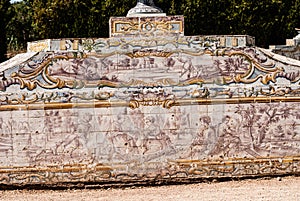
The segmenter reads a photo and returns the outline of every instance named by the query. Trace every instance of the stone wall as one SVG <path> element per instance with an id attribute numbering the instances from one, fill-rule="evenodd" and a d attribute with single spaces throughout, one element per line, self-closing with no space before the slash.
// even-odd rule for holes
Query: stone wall
<path id="1" fill-rule="evenodd" d="M 208 40 L 204 43 L 200 43 L 198 37 L 177 39 L 174 44 L 169 40 L 153 39 L 156 50 L 144 41 L 135 41 L 133 46 L 121 42 L 117 46 L 97 46 L 97 42 L 90 47 L 96 48 L 90 51 L 81 51 L 40 52 L 12 67 L 2 64 L 0 104 L 1 117 L 0 160 L 1 184 L 16 185 L 40 184 L 55 185 L 66 183 L 140 182 L 183 179 L 259 176 L 279 174 L 299 174 L 300 115 L 299 110 L 299 62 L 277 56 L 266 50 L 255 47 L 229 47 L 224 49 L 217 47 L 215 42 Z M 156 45 L 160 40 L 160 46 Z"/>
<path id="2" fill-rule="evenodd" d="M 274 53 L 278 54 L 291 58 L 298 60 L 300 60 L 300 45 L 296 46 L 284 46 L 278 47 L 278 46 L 272 50 Z"/>
<path id="3" fill-rule="evenodd" d="M 254 46 L 254 38 L 247 36 L 183 36 L 183 29 L 176 33 L 170 30 L 158 29 L 164 19 L 179 21 L 184 19 L 178 17 L 158 17 L 141 22 L 133 36 L 128 35 L 122 24 L 133 21 L 138 18 L 113 18 L 110 25 L 116 27 L 113 37 L 106 39 L 99 38 L 83 39 L 53 39 L 29 43 L 28 53 L 20 55 L 7 62 L 0 64 L 0 145 L 0 185 L 37 185 L 90 184 L 140 183 L 210 178 L 264 176 L 268 175 L 299 174 L 300 117 L 299 106 L 300 62 Z M 164 34 L 158 33 L 163 30 Z"/>
<path id="4" fill-rule="evenodd" d="M 298 35 L 296 36 L 292 39 L 286 39 L 286 45 L 272 45 L 269 47 L 272 51 L 273 52 L 280 55 L 290 58 L 297 59 L 295 60 L 300 60 L 300 29 L 297 29 L 296 27 L 296 31 L 298 31 Z"/>
<path id="5" fill-rule="evenodd" d="M 293 173 L 299 173 L 299 148 L 300 143 L 299 126 L 300 116 L 298 103 L 253 103 L 249 104 L 190 105 L 168 109 L 160 107 L 144 107 L 133 110 L 129 108 L 101 108 L 65 109 L 1 112 L 1 172 L 1 183 L 18 185 L 33 184 L 53 184 L 68 182 L 95 182 L 114 181 L 125 182 L 129 180 L 140 182 L 147 180 L 161 179 L 206 178 L 234 177 L 267 175 Z"/>

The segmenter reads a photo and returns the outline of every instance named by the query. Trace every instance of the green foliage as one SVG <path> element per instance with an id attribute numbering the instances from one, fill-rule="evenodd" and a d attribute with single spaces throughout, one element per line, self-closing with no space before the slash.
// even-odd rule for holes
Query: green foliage
<path id="1" fill-rule="evenodd" d="M 39 0 L 35 0 L 31 1 L 28 1 L 32 9 L 33 15 L 32 19 L 33 19 L 32 23 L 33 29 L 37 38 L 50 38 L 73 37 L 107 37 L 109 28 L 108 24 L 110 16 L 119 15 L 125 15 L 130 5 L 133 6 L 132 3 L 118 0 L 108 0 L 104 1 L 100 0 L 90 0 L 86 1 L 70 0 L 53 0 L 49 1 Z"/>
<path id="2" fill-rule="evenodd" d="M 10 6 L 9 11 L 11 14 L 11 18 L 6 28 L 7 34 L 8 51 L 13 52 L 18 52 L 23 50 L 26 49 L 26 45 L 28 41 L 29 41 L 35 38 L 32 32 L 31 22 L 32 20 L 31 11 L 31 7 L 29 7 L 24 1 L 20 1 L 22 2 L 15 3 Z"/>
<path id="3" fill-rule="evenodd" d="M 24 0 L 21 2 L 10 5 L 9 0 L 0 0 L 0 31 L 2 38 L 0 41 L 1 46 L 0 55 L 3 55 L 3 48 L 7 43 L 10 50 L 18 51 L 25 48 L 28 41 L 49 38 L 86 37 L 108 37 L 109 25 L 109 18 L 112 16 L 126 16 L 128 10 L 136 5 L 136 1 L 128 0 L 87 0 L 83 1 L 75 0 Z M 284 44 L 286 38 L 291 38 L 296 35 L 295 28 L 300 28 L 300 0 L 265 0 L 261 1 L 245 0 L 181 0 L 180 2 L 175 0 L 155 0 L 156 5 L 169 15 L 185 15 L 185 35 L 207 35 L 246 34 L 255 36 L 257 46 L 266 47 L 271 44 Z M 5 43 L 5 32 L 8 39 Z M 10 19 L 9 23 L 6 19 Z"/>
<path id="4" fill-rule="evenodd" d="M 232 29 L 236 35 L 238 31 L 241 34 L 247 34 L 251 35 L 256 36 L 256 42 L 261 46 L 267 47 L 270 43 L 275 44 L 284 44 L 286 37 L 288 25 L 287 17 L 291 8 L 291 4 L 288 2 L 284 2 L 280 0 L 270 0 L 258 1 L 242 0 L 242 2 L 236 3 L 233 0 L 232 11 L 232 15 L 227 18 L 233 21 L 237 25 Z"/>
<path id="5" fill-rule="evenodd" d="M 10 4 L 9 0 L 0 0 L 0 62 L 6 60 L 7 45 L 6 38 L 6 28 L 8 21 L 10 17 L 10 13 L 8 11 Z"/>

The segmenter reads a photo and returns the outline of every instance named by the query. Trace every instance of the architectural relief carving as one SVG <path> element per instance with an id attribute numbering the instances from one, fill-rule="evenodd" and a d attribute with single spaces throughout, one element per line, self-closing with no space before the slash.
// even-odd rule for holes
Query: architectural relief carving
<path id="1" fill-rule="evenodd" d="M 229 105 L 225 107 L 226 116 L 213 115 L 214 106 L 210 106 L 205 114 L 203 106 L 181 107 L 171 108 L 168 113 L 146 113 L 143 108 L 132 110 L 116 109 L 112 116 L 109 111 L 100 109 L 84 110 L 53 110 L 47 111 L 41 110 L 37 111 L 28 118 L 6 119 L 1 119 L 1 150 L 7 154 L 0 157 L 2 166 L 6 166 L 10 163 L 5 159 L 13 157 L 11 150 L 23 158 L 18 161 L 31 167 L 52 165 L 52 169 L 43 168 L 39 170 L 41 177 L 37 182 L 44 181 L 51 182 L 52 177 L 44 176 L 44 171 L 50 171 L 54 178 L 64 181 L 59 175 L 64 174 L 71 170 L 76 171 L 82 163 L 82 169 L 98 176 L 99 181 L 108 180 L 112 181 L 127 177 L 138 176 L 142 168 L 141 163 L 146 163 L 150 173 L 163 178 L 168 175 L 176 175 L 180 173 L 189 176 L 195 175 L 202 176 L 240 176 L 252 174 L 268 174 L 287 171 L 292 167 L 295 172 L 298 164 L 297 158 L 287 159 L 287 155 L 295 155 L 299 154 L 300 136 L 298 130 L 300 116 L 298 103 L 276 103 L 266 104 L 251 104 Z M 115 165 L 110 161 L 123 161 L 136 167 L 123 174 L 115 172 L 121 165 Z M 177 158 L 178 160 L 169 161 L 159 173 L 155 168 L 160 167 L 162 156 L 168 158 Z M 32 178 L 35 177 L 25 167 L 23 177 L 17 176 L 15 182 L 22 182 L 24 178 Z M 9 183 L 14 178 L 13 174 L 4 178 L 4 173 L 2 183 Z M 22 143 L 24 147 L 22 150 L 17 148 L 16 142 Z M 77 181 L 76 173 L 67 181 Z M 38 125 L 34 126 L 28 122 L 41 121 Z M 226 170 L 216 164 L 226 163 Z M 10 130 L 10 124 L 17 125 L 16 129 Z M 14 136 L 16 132 L 25 133 L 18 137 Z M 248 158 L 246 162 L 240 163 L 241 158 Z M 268 158 L 271 153 L 274 158 Z M 64 169 L 59 168 L 61 163 Z M 90 163 L 95 164 L 91 168 Z M 38 120 L 41 116 L 43 120 Z M 219 161 L 223 157 L 225 160 Z"/>
<path id="2" fill-rule="evenodd" d="M 196 56 L 182 50 L 182 53 L 160 52 L 158 53 L 150 52 L 143 54 L 141 52 L 127 55 L 123 54 L 116 54 L 105 57 L 100 57 L 85 55 L 74 55 L 70 53 L 54 55 L 44 54 L 44 58 L 37 57 L 37 61 L 32 60 L 21 67 L 19 72 L 15 72 L 11 74 L 11 78 L 1 82 L 2 90 L 13 84 L 20 84 L 20 88 L 26 88 L 30 90 L 40 87 L 47 89 L 64 88 L 101 87 L 105 86 L 114 87 L 152 86 L 167 86 L 170 84 L 176 86 L 182 86 L 196 84 L 196 83 L 203 84 L 215 83 L 221 85 L 226 85 L 232 83 L 243 83 L 248 84 L 253 83 L 259 80 L 263 84 L 267 84 L 270 82 L 276 83 L 278 78 L 284 78 L 291 82 L 298 82 L 300 78 L 299 70 L 295 70 L 291 72 L 286 72 L 283 65 L 277 65 L 278 62 L 270 59 L 261 52 L 250 48 L 240 50 L 233 50 L 210 52 L 204 52 Z M 206 59 L 209 55 L 213 59 L 201 64 L 197 64 L 198 59 Z M 140 78 L 147 72 L 152 76 L 141 81 Z M 161 82 L 161 76 L 165 77 L 165 81 Z"/>
<path id="3" fill-rule="evenodd" d="M 140 16 L 155 8 L 152 1 L 138 1 L 137 9 L 147 9 L 130 18 L 115 17 L 110 20 L 111 37 L 107 39 L 52 39 L 34 42 L 29 46 L 28 51 L 41 51 L 16 58 L 10 62 L 0 65 L 0 184 L 21 186 L 26 185 L 39 184 L 56 186 L 60 184 L 91 183 L 163 181 L 189 179 L 260 176 L 279 174 L 298 174 L 300 166 L 299 162 L 300 148 L 300 114 L 299 110 L 300 98 L 300 62 L 278 55 L 254 45 L 254 38 L 247 36 L 183 36 L 183 16 L 161 16 L 159 11 L 150 16 Z"/>

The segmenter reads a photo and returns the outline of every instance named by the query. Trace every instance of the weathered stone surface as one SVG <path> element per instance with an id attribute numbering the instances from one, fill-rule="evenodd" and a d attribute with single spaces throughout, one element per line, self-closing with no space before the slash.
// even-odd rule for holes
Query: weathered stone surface
<path id="1" fill-rule="evenodd" d="M 166 15 L 160 8 L 156 7 L 153 0 L 138 0 L 136 6 L 128 11 L 127 16 L 128 17 L 141 17 L 158 16 L 166 16 Z"/>
<path id="2" fill-rule="evenodd" d="M 42 184 L 55 185 L 59 183 L 82 182 L 132 182 L 191 179 L 213 177 L 236 177 L 299 173 L 300 126 L 299 99 L 300 61 L 275 54 L 268 50 L 253 46 L 253 38 L 246 36 L 189 36 L 166 34 L 143 35 L 132 31 L 132 37 L 126 33 L 107 39 L 67 39 L 47 40 L 30 43 L 28 49 L 31 52 L 0 65 L 1 72 L 0 89 L 0 160 L 1 184 L 15 185 Z"/>
<path id="3" fill-rule="evenodd" d="M 270 46 L 271 51 L 277 54 L 282 55 L 286 57 L 291 58 L 298 60 L 300 60 L 300 29 L 295 29 L 298 31 L 298 35 L 296 36 L 292 39 L 287 39 L 286 41 L 286 45 L 274 45 Z"/>

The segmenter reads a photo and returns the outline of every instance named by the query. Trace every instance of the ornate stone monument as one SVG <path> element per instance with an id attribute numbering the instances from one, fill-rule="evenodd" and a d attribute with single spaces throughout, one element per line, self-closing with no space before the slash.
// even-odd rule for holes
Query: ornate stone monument
<path id="1" fill-rule="evenodd" d="M 28 52 L 17 56 L 0 65 L 0 185 L 28 186 L 33 185 L 68 186 L 77 185 L 114 185 L 128 183 L 153 183 L 199 180 L 203 179 L 234 178 L 296 174 L 300 174 L 300 61 L 275 54 L 268 50 L 255 46 L 254 38 L 246 35 L 235 35 L 185 36 L 183 30 L 184 16 L 161 16 L 161 11 L 153 5 L 153 1 L 138 1 L 137 6 L 132 11 L 132 17 L 112 17 L 110 21 L 110 38 L 83 38 L 47 39 L 28 43 Z"/>
<path id="2" fill-rule="evenodd" d="M 122 37 L 143 36 L 168 35 L 184 35 L 184 23 L 183 16 L 167 16 L 163 13 L 161 9 L 155 6 L 153 0 L 138 0 L 137 4 L 134 8 L 130 9 L 126 17 L 112 17 L 110 20 L 110 37 Z"/>

